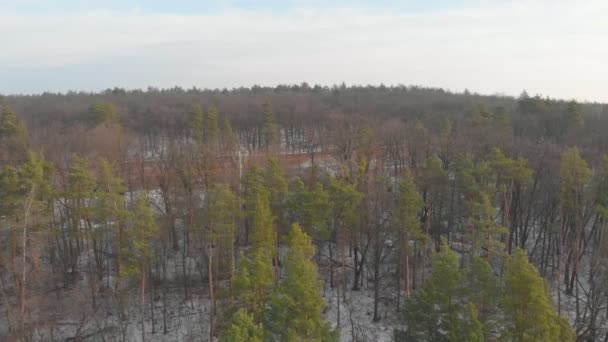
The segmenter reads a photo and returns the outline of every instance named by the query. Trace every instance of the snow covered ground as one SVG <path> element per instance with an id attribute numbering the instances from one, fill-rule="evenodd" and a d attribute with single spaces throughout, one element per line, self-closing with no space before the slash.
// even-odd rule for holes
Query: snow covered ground
<path id="1" fill-rule="evenodd" d="M 393 340 L 393 329 L 399 325 L 395 306 L 393 302 L 382 304 L 379 309 L 381 318 L 380 322 L 373 322 L 373 291 L 369 290 L 349 291 L 346 304 L 340 299 L 340 341 L 376 341 L 380 342 Z M 334 329 L 337 325 L 337 293 L 335 288 L 326 292 L 324 296 L 326 300 L 327 306 L 325 314 L 326 319 L 331 324 Z"/>

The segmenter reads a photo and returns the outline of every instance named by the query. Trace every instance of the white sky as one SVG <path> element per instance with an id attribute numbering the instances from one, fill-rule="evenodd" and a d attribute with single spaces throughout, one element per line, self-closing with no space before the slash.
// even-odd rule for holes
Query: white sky
<path id="1" fill-rule="evenodd" d="M 296 6 L 278 11 L 234 7 L 206 13 L 178 14 L 132 10 L 92 10 L 37 12 L 0 9 L 0 93 L 36 93 L 44 91 L 99 90 L 116 86 L 130 88 L 192 86 L 215 88 L 302 82 L 326 84 L 410 84 L 442 87 L 456 91 L 466 89 L 487 94 L 498 93 L 517 95 L 525 88 L 529 93 L 561 98 L 608 102 L 608 1 L 559 1 L 482 1 L 474 5 L 409 12 L 384 6 L 358 6 L 349 8 L 342 5 L 324 8 L 317 2 L 312 6 Z"/>

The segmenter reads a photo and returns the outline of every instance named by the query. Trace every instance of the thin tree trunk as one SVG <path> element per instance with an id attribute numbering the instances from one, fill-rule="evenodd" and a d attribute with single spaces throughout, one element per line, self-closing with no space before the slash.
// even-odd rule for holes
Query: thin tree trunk
<path id="1" fill-rule="evenodd" d="M 340 290 L 341 286 L 340 283 L 337 287 L 336 285 L 337 293 L 336 301 L 337 309 L 337 326 L 336 330 L 340 331 Z"/>
<path id="2" fill-rule="evenodd" d="M 154 284 L 152 280 L 152 268 L 150 267 L 148 274 L 149 282 L 149 286 L 150 288 L 148 292 L 149 292 L 149 300 L 150 304 L 151 316 L 152 334 L 155 334 L 155 327 L 154 306 L 154 293 L 155 289 Z"/>
<path id="3" fill-rule="evenodd" d="M 230 257 L 230 280 L 231 282 L 234 277 L 235 271 L 235 252 L 234 239 L 235 238 L 231 237 L 230 252 L 231 256 Z"/>
<path id="4" fill-rule="evenodd" d="M 334 273 L 333 260 L 332 243 L 331 238 L 328 242 L 329 256 L 330 276 L 330 288 L 334 288 Z"/>
<path id="5" fill-rule="evenodd" d="M 345 244 L 344 239 L 341 239 L 341 253 L 342 281 L 342 291 L 343 301 L 346 302 L 346 278 L 345 257 Z"/>
<path id="6" fill-rule="evenodd" d="M 142 338 L 142 342 L 145 342 L 145 290 L 145 273 L 144 269 L 142 269 L 141 280 L 141 289 L 140 287 L 141 295 L 141 320 Z"/>
<path id="7" fill-rule="evenodd" d="M 278 286 L 280 276 L 279 271 L 279 260 L 278 256 L 279 252 L 278 239 L 278 224 L 275 224 L 275 238 L 274 245 L 275 243 L 274 260 L 275 286 Z"/>
<path id="8" fill-rule="evenodd" d="M 378 314 L 379 295 L 380 279 L 379 271 L 380 265 L 380 247 L 376 252 L 377 255 L 375 256 L 374 265 L 374 308 L 373 321 L 376 322 L 380 320 L 380 316 Z"/>
<path id="9" fill-rule="evenodd" d="M 117 244 L 116 248 L 117 260 L 117 267 L 116 276 L 115 287 L 117 290 L 120 284 L 120 275 L 122 263 L 121 240 L 121 231 L 120 222 L 121 221 L 117 220 L 116 229 L 116 238 Z"/>
<path id="10" fill-rule="evenodd" d="M 563 205 L 560 210 L 560 232 L 559 236 L 558 269 L 557 279 L 558 301 L 558 314 L 561 315 L 561 277 L 563 265 L 562 265 L 564 245 L 564 220 Z"/>
<path id="11" fill-rule="evenodd" d="M 404 282 L 405 290 L 406 297 L 409 298 L 411 294 L 410 273 L 410 269 L 409 252 L 408 254 L 406 250 L 405 255 L 405 262 L 404 260 L 405 266 L 404 264 L 405 270 L 405 278 Z"/>
<path id="12" fill-rule="evenodd" d="M 215 307 L 215 299 L 213 281 L 213 276 L 212 265 L 213 267 L 212 258 L 212 251 L 210 246 L 209 250 L 208 265 L 208 275 L 209 297 L 211 309 L 210 307 L 209 331 L 209 337 L 211 342 L 213 339 L 214 331 L 213 327 L 214 323 Z"/>
<path id="13" fill-rule="evenodd" d="M 362 269 L 359 267 L 358 248 L 356 245 L 353 249 L 354 251 L 354 281 L 352 289 L 354 291 L 359 291 L 359 283 L 360 273 Z"/>
<path id="14" fill-rule="evenodd" d="M 396 270 L 396 289 L 397 293 L 396 304 L 396 311 L 398 312 L 400 311 L 401 293 L 401 276 L 402 278 L 401 271 L 401 257 L 398 257 L 397 265 Z M 399 239 L 402 240 L 402 239 L 403 238 Z"/>
<path id="15" fill-rule="evenodd" d="M 25 208 L 24 217 L 22 240 L 22 274 L 21 278 L 20 299 L 21 332 L 25 338 L 25 304 L 26 288 L 27 280 L 26 276 L 27 266 L 27 236 L 28 222 L 30 210 L 33 203 L 34 195 L 34 191 L 33 187 L 30 191 L 29 198 L 27 204 Z"/>

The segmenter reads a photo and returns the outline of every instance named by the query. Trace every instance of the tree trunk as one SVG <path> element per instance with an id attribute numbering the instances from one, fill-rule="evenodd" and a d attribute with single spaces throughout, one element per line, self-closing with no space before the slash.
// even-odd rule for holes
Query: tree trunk
<path id="1" fill-rule="evenodd" d="M 152 279 L 152 270 L 150 269 L 148 273 L 150 288 L 148 292 L 149 292 L 149 300 L 150 304 L 151 316 L 152 334 L 155 334 L 155 327 L 154 306 L 154 285 Z"/>
<path id="2" fill-rule="evenodd" d="M 563 266 L 562 264 L 564 248 L 564 226 L 565 228 L 564 220 L 565 218 L 563 212 L 563 207 L 561 207 L 560 212 L 560 232 L 559 237 L 558 260 L 558 270 L 557 279 L 558 301 L 558 314 L 561 315 L 561 278 Z"/>
<path id="3" fill-rule="evenodd" d="M 330 276 L 330 288 L 334 288 L 334 273 L 333 260 L 332 243 L 331 238 L 328 242 L 329 256 Z"/>
<path id="4" fill-rule="evenodd" d="M 405 259 L 404 263 L 405 271 L 405 277 L 404 284 L 406 297 L 409 298 L 411 294 L 411 288 L 410 273 L 410 269 L 409 252 L 408 254 L 406 250 L 405 255 Z"/>
<path id="5" fill-rule="evenodd" d="M 121 221 L 117 220 L 116 227 L 116 244 L 117 266 L 115 286 L 117 290 L 120 284 L 120 275 L 122 263 L 121 250 L 121 231 L 120 222 Z"/>
<path id="6" fill-rule="evenodd" d="M 141 295 L 141 320 L 142 338 L 142 342 L 145 342 L 145 312 L 145 272 L 143 268 L 141 271 L 141 285 L 140 289 Z"/>
<path id="7" fill-rule="evenodd" d="M 25 301 L 27 280 L 26 276 L 27 266 L 27 245 L 28 223 L 29 215 L 31 207 L 33 203 L 34 197 L 34 189 L 32 188 L 30 192 L 28 201 L 24 211 L 24 217 L 22 239 L 22 273 L 21 277 L 20 298 L 20 305 L 21 327 L 21 333 L 24 338 L 25 336 Z"/>
<path id="8" fill-rule="evenodd" d="M 342 281 L 342 291 L 343 301 L 346 302 L 346 282 L 347 284 L 346 278 L 345 257 L 345 244 L 344 239 L 341 239 L 341 253 Z"/>
<path id="9" fill-rule="evenodd" d="M 401 276 L 402 278 L 401 271 L 401 257 L 398 257 L 396 271 L 396 296 L 397 294 L 396 303 L 396 311 L 398 312 L 400 311 L 401 293 Z"/>
<path id="10" fill-rule="evenodd" d="M 280 276 L 279 265 L 279 258 L 278 233 L 278 224 L 275 224 L 275 239 L 274 243 L 275 247 L 274 256 L 274 264 L 275 286 L 278 286 Z"/>
<path id="11" fill-rule="evenodd" d="M 360 274 L 362 269 L 359 265 L 360 262 L 358 256 L 358 248 L 356 245 L 354 248 L 354 257 L 353 255 L 354 261 L 354 281 L 352 289 L 354 291 L 359 291 L 359 284 Z"/>
<path id="12" fill-rule="evenodd" d="M 374 308 L 373 321 L 376 322 L 380 320 L 380 316 L 378 314 L 379 295 L 380 279 L 379 271 L 380 265 L 380 252 L 376 250 L 376 254 L 374 262 Z"/>
<path id="13" fill-rule="evenodd" d="M 336 299 L 337 311 L 337 326 L 336 330 L 339 331 L 340 331 L 340 290 L 341 286 L 339 284 L 337 287 L 336 285 L 337 295 Z"/>
<path id="14" fill-rule="evenodd" d="M 212 251 L 211 244 L 209 249 L 208 266 L 208 280 L 209 292 L 210 308 L 209 331 L 209 341 L 213 340 L 214 332 L 213 325 L 214 327 L 215 304 L 215 299 L 213 281 L 213 273 L 212 269 L 213 265 L 212 260 Z"/>

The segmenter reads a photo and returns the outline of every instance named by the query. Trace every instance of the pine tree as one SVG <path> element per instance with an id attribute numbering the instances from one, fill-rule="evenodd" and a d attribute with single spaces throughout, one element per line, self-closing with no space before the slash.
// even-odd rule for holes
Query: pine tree
<path id="1" fill-rule="evenodd" d="M 114 238 L 117 254 L 117 258 L 116 262 L 117 268 L 117 275 L 120 275 L 121 267 L 121 246 L 122 224 L 124 223 L 127 213 L 124 207 L 124 193 L 126 189 L 121 178 L 117 174 L 114 165 L 104 158 L 99 158 L 99 173 L 97 179 L 97 185 L 95 209 L 95 220 L 102 225 L 102 232 L 114 225 Z M 119 277 L 116 278 L 116 286 L 118 286 Z"/>
<path id="2" fill-rule="evenodd" d="M 208 192 L 205 198 L 205 212 L 207 233 L 207 267 L 209 298 L 211 303 L 210 320 L 210 339 L 213 339 L 215 327 L 216 303 L 216 294 L 217 280 L 214 284 L 214 280 L 218 278 L 220 259 L 226 260 L 225 255 L 222 259 L 219 254 L 223 251 L 228 251 L 230 263 L 230 277 L 231 281 L 234 273 L 234 241 L 236 234 L 236 221 L 238 206 L 237 198 L 232 193 L 228 185 L 220 183 L 214 185 Z M 219 248 L 215 249 L 213 248 L 219 240 Z M 217 257 L 215 254 L 214 250 L 217 250 Z"/>
<path id="3" fill-rule="evenodd" d="M 275 121 L 274 114 L 271 104 L 268 102 L 263 103 L 263 132 L 265 143 L 267 149 L 276 144 L 279 143 L 279 134 L 278 127 Z"/>
<path id="4" fill-rule="evenodd" d="M 15 113 L 7 106 L 3 106 L 0 115 L 0 169 L 5 164 L 9 164 L 16 165 L 26 161 L 28 145 L 27 131 L 22 121 L 18 119 Z"/>
<path id="5" fill-rule="evenodd" d="M 87 243 L 92 237 L 92 229 L 87 223 L 91 220 L 93 212 L 93 208 L 91 200 L 94 196 L 94 192 L 96 185 L 95 177 L 91 171 L 89 163 L 87 159 L 82 158 L 77 155 L 73 155 L 70 167 L 70 172 L 68 176 L 68 191 L 65 196 L 71 201 L 70 209 L 74 212 L 71 216 L 72 220 L 71 224 L 72 236 L 79 236 L 84 228 L 84 230 Z M 82 222 L 86 224 L 82 228 Z"/>
<path id="6" fill-rule="evenodd" d="M 575 211 L 580 209 L 582 204 L 582 197 L 584 190 L 584 188 L 590 180 L 592 174 L 586 161 L 582 159 L 577 148 L 573 147 L 565 150 L 562 154 L 560 167 L 561 193 L 561 197 L 564 208 L 568 210 Z"/>
<path id="7" fill-rule="evenodd" d="M 494 173 L 495 181 L 495 189 L 497 194 L 499 205 L 502 209 L 503 215 L 503 221 L 508 230 L 508 236 L 506 244 L 508 254 L 510 254 L 512 249 L 513 232 L 510 224 L 513 195 L 516 187 L 520 187 L 530 181 L 532 172 L 529 168 L 526 160 L 521 158 L 517 159 L 512 159 L 505 156 L 499 148 L 494 148 L 490 153 L 487 159 L 490 167 Z"/>
<path id="8" fill-rule="evenodd" d="M 425 229 L 430 237 L 434 235 L 434 241 L 435 249 L 439 247 L 442 230 L 442 225 L 436 223 L 443 221 L 445 194 L 449 180 L 447 171 L 443 168 L 441 159 L 437 155 L 433 154 L 427 158 L 424 165 L 416 178 L 416 183 L 420 191 L 425 206 L 424 217 L 423 215 Z M 451 127 L 443 127 L 447 130 Z M 445 125 L 450 126 L 448 121 Z M 431 224 L 432 220 L 436 224 Z"/>
<path id="9" fill-rule="evenodd" d="M 294 189 L 289 200 L 288 206 L 291 211 L 293 221 L 299 222 L 305 229 L 317 238 L 323 239 L 327 239 L 329 234 L 328 227 L 329 218 L 331 214 L 331 206 L 329 200 L 329 195 L 323 188 L 322 184 L 318 183 L 314 185 L 312 190 L 309 190 L 299 178 L 296 178 L 293 183 Z"/>
<path id="10" fill-rule="evenodd" d="M 433 154 L 427 160 L 422 168 L 420 176 L 416 180 L 421 187 L 421 191 L 426 192 L 432 197 L 437 197 L 437 194 L 442 192 L 448 182 L 448 175 L 446 170 L 442 166 L 442 161 L 437 155 Z"/>
<path id="11" fill-rule="evenodd" d="M 262 324 L 256 324 L 254 321 L 253 315 L 249 314 L 246 309 L 239 309 L 234 315 L 229 325 L 225 329 L 224 333 L 220 337 L 220 342 L 242 342 L 246 341 L 251 342 L 263 342 L 264 330 Z"/>
<path id="12" fill-rule="evenodd" d="M 604 155 L 602 159 L 602 167 L 595 193 L 595 201 L 597 204 L 595 210 L 604 220 L 608 220 L 608 155 Z"/>
<path id="13" fill-rule="evenodd" d="M 266 187 L 265 182 L 265 176 L 263 170 L 253 165 L 245 175 L 242 181 L 244 202 L 245 200 L 246 214 L 247 218 L 251 219 L 255 214 L 254 209 L 254 203 L 258 195 L 266 197 L 268 201 L 270 197 L 270 191 Z"/>
<path id="14" fill-rule="evenodd" d="M 252 248 L 253 252 L 259 251 L 266 253 L 274 251 L 274 237 L 273 220 L 268 197 L 261 194 L 256 194 L 253 206 L 253 215 L 252 220 L 253 224 L 252 235 Z"/>
<path id="15" fill-rule="evenodd" d="M 455 252 L 450 249 L 446 241 L 442 240 L 440 251 L 433 255 L 432 264 L 433 272 L 422 288 L 406 303 L 406 310 L 404 314 L 407 330 L 395 337 L 399 341 L 427 341 L 431 342 L 440 341 L 459 341 L 453 339 L 463 334 L 458 331 L 463 323 L 459 315 L 462 311 L 462 306 L 458 300 L 460 292 L 462 274 L 459 268 L 458 258 Z"/>
<path id="16" fill-rule="evenodd" d="M 204 130 L 205 126 L 205 120 L 203 111 L 200 105 L 193 105 L 191 109 L 190 115 L 191 119 L 191 135 L 197 143 L 201 143 L 203 139 Z"/>
<path id="17" fill-rule="evenodd" d="M 97 102 L 92 105 L 89 109 L 93 119 L 94 124 L 98 125 L 99 124 L 110 124 L 119 122 L 119 117 L 118 112 L 116 108 L 113 104 L 105 102 Z"/>
<path id="18" fill-rule="evenodd" d="M 508 340 L 518 342 L 553 342 L 557 341 L 568 342 L 575 340 L 575 333 L 563 317 L 559 316 L 553 307 L 551 298 L 543 278 L 539 276 L 535 267 L 529 263 L 526 253 L 518 248 L 507 263 L 505 277 L 505 291 L 501 302 L 505 317 L 506 328 L 502 337 Z"/>
<path id="19" fill-rule="evenodd" d="M 340 221 L 346 225 L 354 225 L 354 223 L 358 217 L 357 209 L 360 203 L 363 198 L 363 194 L 357 190 L 356 185 L 348 183 L 330 176 L 328 190 L 329 200 L 331 205 L 333 220 Z"/>
<path id="20" fill-rule="evenodd" d="M 78 155 L 73 155 L 70 167 L 70 171 L 68 179 L 70 195 L 75 198 L 80 199 L 90 199 L 95 188 L 96 184 L 95 178 L 90 169 L 90 165 L 87 159 L 79 157 Z"/>
<path id="21" fill-rule="evenodd" d="M 470 155 L 467 154 L 458 156 L 455 165 L 456 183 L 460 189 L 461 193 L 464 198 L 464 205 L 466 222 L 469 228 L 471 243 L 471 257 L 478 255 L 484 245 L 487 251 L 487 256 L 491 255 L 493 248 L 499 245 L 498 239 L 494 239 L 501 234 L 507 233 L 507 229 L 499 225 L 495 220 L 495 209 L 492 203 L 491 196 L 495 191 L 492 184 L 493 172 L 490 164 L 486 162 L 474 163 Z"/>
<path id="22" fill-rule="evenodd" d="M 252 243 L 251 252 L 248 258 L 244 257 L 240 257 L 237 274 L 234 281 L 233 292 L 240 305 L 248 309 L 257 321 L 260 319 L 264 306 L 268 294 L 272 288 L 274 276 L 273 275 L 272 262 L 275 252 L 273 221 L 268 202 L 268 197 L 263 193 L 257 192 L 254 196 L 251 210 L 252 216 Z"/>
<path id="23" fill-rule="evenodd" d="M 285 279 L 271 300 L 269 317 L 270 329 L 276 339 L 284 341 L 326 341 L 335 340 L 335 336 L 332 332 L 328 324 L 324 321 L 322 313 L 325 304 L 320 292 L 321 286 L 316 264 L 311 260 L 314 250 L 310 239 L 298 224 L 294 224 L 291 231 L 286 239 L 289 247 L 289 251 L 285 259 Z"/>
<path id="24" fill-rule="evenodd" d="M 20 333 L 24 338 L 28 318 L 27 309 L 27 290 L 29 282 L 28 275 L 28 250 L 30 232 L 37 228 L 37 223 L 49 214 L 47 203 L 52 202 L 52 192 L 50 184 L 50 178 L 53 171 L 51 166 L 42 155 L 31 152 L 27 155 L 26 162 L 17 169 L 10 167 L 3 169 L 0 175 L 0 208 L 2 212 L 9 219 L 11 232 L 8 236 L 12 236 L 16 239 L 9 242 L 11 267 L 18 292 Z M 15 263 L 17 256 L 17 243 L 16 238 L 18 234 L 17 229 L 21 229 L 21 271 L 18 273 Z"/>
<path id="25" fill-rule="evenodd" d="M 15 134 L 19 133 L 19 129 L 20 123 L 15 113 L 8 106 L 4 106 L 1 113 L 0 118 L 0 138 L 11 136 Z"/>
<path id="26" fill-rule="evenodd" d="M 209 143 L 213 143 L 216 139 L 218 135 L 218 112 L 217 108 L 213 104 L 208 108 L 205 127 L 206 131 L 205 138 Z"/>
<path id="27" fill-rule="evenodd" d="M 410 252 L 410 248 L 409 244 L 411 240 L 423 242 L 428 238 L 420 229 L 420 223 L 418 219 L 418 213 L 422 207 L 423 203 L 419 193 L 416 191 L 411 174 L 407 173 L 399 186 L 399 192 L 396 205 L 396 220 L 398 224 L 397 232 L 401 242 L 401 251 L 404 258 L 404 263 L 405 271 L 404 275 L 405 281 L 405 293 L 409 298 L 410 292 L 410 263 L 409 258 Z"/>
<path id="28" fill-rule="evenodd" d="M 458 324 L 452 331 L 457 331 L 457 333 L 453 333 L 450 337 L 450 341 L 457 342 L 461 341 L 474 342 L 482 342 L 487 340 L 484 336 L 484 328 L 483 323 L 478 320 L 477 311 L 475 305 L 470 303 L 466 305 L 462 320 Z"/>
<path id="29" fill-rule="evenodd" d="M 470 267 L 466 270 L 464 279 L 463 294 L 467 302 L 473 306 L 470 310 L 474 310 L 475 318 L 481 325 L 484 339 L 490 341 L 496 338 L 491 334 L 497 330 L 498 312 L 498 303 L 500 296 L 500 285 L 489 264 L 486 260 L 479 257 L 475 257 Z"/>
<path id="30" fill-rule="evenodd" d="M 234 240 L 236 236 L 236 221 L 238 214 L 238 200 L 232 192 L 227 184 L 221 183 L 213 185 L 206 198 L 207 221 L 213 234 L 219 239 L 221 246 L 230 251 L 230 271 L 232 277 L 235 267 L 234 260 Z"/>
<path id="31" fill-rule="evenodd" d="M 145 287 L 146 273 L 149 267 L 152 257 L 152 243 L 153 239 L 158 233 L 158 227 L 154 213 L 149 205 L 149 201 L 146 195 L 140 195 L 135 202 L 131 210 L 129 217 L 130 223 L 129 228 L 126 232 L 122 252 L 125 257 L 125 266 L 121 271 L 121 276 L 126 277 L 140 278 L 141 311 L 142 337 L 142 341 L 145 341 L 145 327 L 144 323 L 145 319 Z"/>
<path id="32" fill-rule="evenodd" d="M 281 211 L 288 193 L 287 182 L 285 178 L 284 172 L 276 159 L 269 159 L 268 164 L 264 173 L 264 180 L 266 189 L 269 191 L 269 198 L 271 210 L 274 220 L 274 237 L 275 253 L 273 258 L 275 281 L 278 283 L 280 277 L 279 260 L 278 248 L 279 238 L 279 226 L 281 219 Z"/>
<path id="33" fill-rule="evenodd" d="M 568 128 L 573 126 L 581 129 L 584 125 L 584 119 L 581 106 L 580 104 L 573 100 L 568 102 L 564 119 Z"/>
<path id="34" fill-rule="evenodd" d="M 232 155 L 237 152 L 238 146 L 237 140 L 230 122 L 226 117 L 223 122 L 221 131 L 222 135 L 222 148 L 224 153 L 227 154 Z"/>
<path id="35" fill-rule="evenodd" d="M 11 217 L 16 216 L 19 207 L 18 203 L 19 199 L 19 187 L 18 170 L 12 166 L 8 165 L 1 170 L 0 177 L 0 216 Z"/>
<path id="36" fill-rule="evenodd" d="M 288 185 L 284 172 L 279 163 L 276 159 L 269 159 L 267 166 L 264 172 L 264 182 L 266 189 L 268 189 L 270 197 L 270 203 L 273 215 L 278 216 L 279 212 L 288 192 Z"/>
<path id="37" fill-rule="evenodd" d="M 331 207 L 332 234 L 331 239 L 335 241 L 338 248 L 338 254 L 340 258 L 340 265 L 341 270 L 337 288 L 337 325 L 340 326 L 340 293 L 342 293 L 342 299 L 346 301 L 346 285 L 347 281 L 346 262 L 346 240 L 357 225 L 357 221 L 360 217 L 357 210 L 363 197 L 362 193 L 358 191 L 355 184 L 351 184 L 330 176 L 328 190 L 329 200 Z M 334 287 L 334 269 L 333 250 L 331 242 L 329 243 L 330 286 Z"/>
<path id="38" fill-rule="evenodd" d="M 586 201 L 587 188 L 588 184 L 591 179 L 592 173 L 587 163 L 579 154 L 578 148 L 573 147 L 563 151 L 561 156 L 560 171 L 560 196 L 562 208 L 561 217 L 559 264 L 559 270 L 562 271 L 563 256 L 567 254 L 565 248 L 566 222 L 570 224 L 571 230 L 574 234 L 574 239 L 571 239 L 572 258 L 568 258 L 568 260 L 573 260 L 572 271 L 572 278 L 566 280 L 566 292 L 572 295 L 574 288 L 577 291 L 576 296 L 578 298 L 579 285 L 575 280 L 579 277 L 580 249 L 581 241 L 583 237 L 584 224 L 583 219 Z M 559 291 L 558 308 L 561 313 L 561 293 Z M 579 312 L 579 301 L 576 300 L 577 312 Z M 558 282 L 558 289 L 562 290 Z"/>

